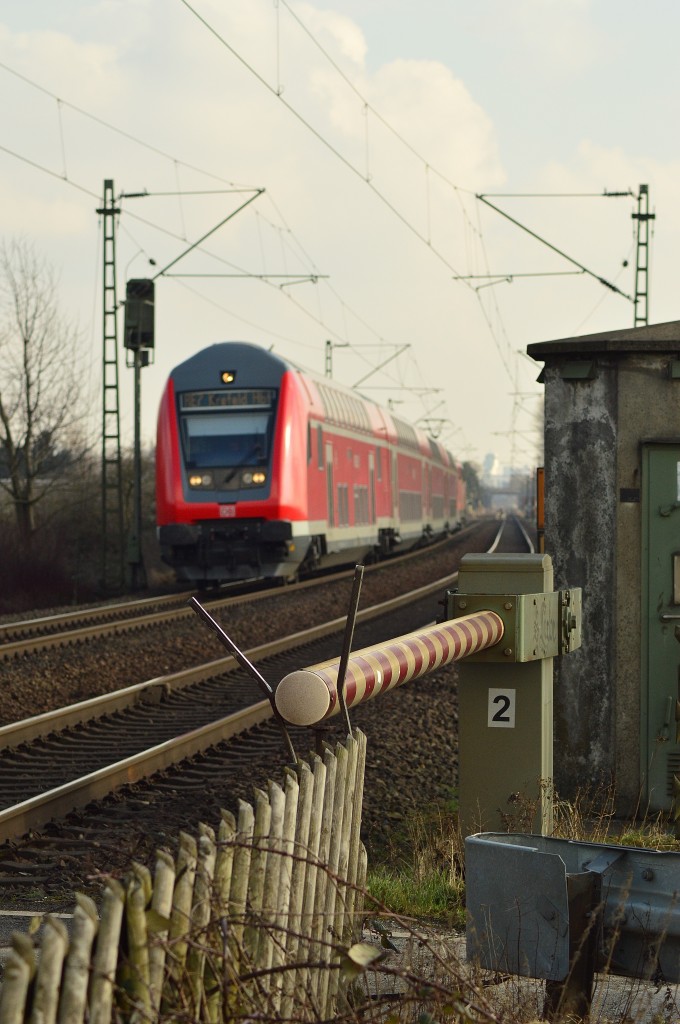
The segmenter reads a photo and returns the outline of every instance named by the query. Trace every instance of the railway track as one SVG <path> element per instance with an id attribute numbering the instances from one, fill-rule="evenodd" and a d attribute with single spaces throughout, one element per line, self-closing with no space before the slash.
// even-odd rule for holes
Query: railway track
<path id="1" fill-rule="evenodd" d="M 0 623 L 0 660 L 54 647 L 74 645 L 96 638 L 148 628 L 155 625 L 191 618 L 193 613 L 187 606 L 188 599 L 198 592 L 189 590 L 173 593 L 76 609 L 56 614 Z M 232 606 L 262 601 L 282 592 L 281 587 L 272 585 L 270 581 L 252 581 L 241 584 L 233 584 L 219 591 L 211 591 L 199 596 L 202 602 L 214 609 L 225 610 Z M 330 583 L 351 578 L 352 568 L 286 585 L 286 595 L 292 595 L 306 591 L 322 583 Z M 422 548 L 395 557 L 387 563 L 378 563 L 366 567 L 366 573 L 378 571 L 386 565 L 397 565 L 422 556 Z M 448 543 L 446 539 L 428 545 L 428 551 L 432 552 Z M 473 525 L 459 532 L 455 537 L 464 537 L 478 528 Z"/>
<path id="2" fill-rule="evenodd" d="M 268 700 L 258 700 L 253 680 L 228 657 L 154 679 L 0 728 L 0 841 L 0 883 L 16 891 L 46 879 L 45 852 L 49 847 L 48 861 L 73 840 L 73 828 L 67 820 L 72 811 L 102 800 L 96 812 L 88 806 L 86 825 L 79 816 L 75 846 L 107 851 L 112 809 L 119 829 L 129 819 L 128 802 L 111 795 L 152 775 L 156 777 L 141 803 L 151 808 L 165 788 L 157 773 L 172 772 L 171 787 L 191 791 L 194 772 L 204 781 L 197 784 L 204 798 L 210 790 L 205 778 L 195 767 L 196 757 L 222 780 L 230 777 L 236 793 L 236 779 L 252 782 L 260 769 L 271 775 L 275 761 L 285 765 L 286 753 Z M 353 645 L 355 649 L 416 629 L 437 617 L 438 600 L 455 579 L 450 575 L 420 589 L 360 611 Z M 248 656 L 272 685 L 294 668 L 339 656 L 345 616 L 248 651 Z M 519 525 L 510 521 L 499 536 L 503 550 L 527 550 Z M 304 757 L 311 741 L 308 733 L 294 731 L 293 741 Z M 115 848 L 125 851 L 127 864 L 135 852 L 122 837 Z M 35 839 L 36 830 L 46 828 L 57 835 Z M 181 771 L 171 766 L 193 758 Z M 239 742 L 226 744 L 222 741 L 237 736 Z"/>

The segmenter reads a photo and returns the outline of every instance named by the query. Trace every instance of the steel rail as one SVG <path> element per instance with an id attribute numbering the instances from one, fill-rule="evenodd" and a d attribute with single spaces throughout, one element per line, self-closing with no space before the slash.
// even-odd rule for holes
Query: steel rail
<path id="1" fill-rule="evenodd" d="M 104 798 L 121 786 L 137 782 L 257 725 L 272 716 L 272 710 L 269 701 L 264 700 L 201 728 L 194 730 L 128 758 L 71 781 L 59 787 L 0 811 L 0 843 L 42 826 L 55 817 L 61 817 L 95 800 Z"/>
<path id="2" fill-rule="evenodd" d="M 101 621 L 146 608 L 157 607 L 174 603 L 179 604 L 195 591 L 188 591 L 162 595 L 152 598 L 145 598 L 115 603 L 87 606 L 74 610 L 25 619 L 7 620 L 0 623 L 0 644 L 13 643 L 7 637 L 15 637 L 28 636 L 41 630 L 53 631 L 63 627 L 69 627 L 78 622 Z"/>
<path id="3" fill-rule="evenodd" d="M 237 668 L 236 659 L 230 655 L 188 669 L 158 677 L 121 689 L 0 727 L 0 748 L 10 749 L 59 731 L 126 709 L 141 701 L 160 701 L 163 693 L 181 689 Z M 256 662 L 343 630 L 345 623 L 345 615 L 256 647 L 244 652 L 251 661 Z M 415 590 L 358 611 L 357 622 L 365 622 L 398 608 L 416 599 L 440 592 L 457 581 L 457 572 Z"/>
<path id="4" fill-rule="evenodd" d="M 226 717 L 133 756 L 0 811 L 0 842 L 42 826 L 52 819 L 108 795 L 118 787 L 138 781 L 269 719 L 273 709 L 267 699 Z M 184 671 L 161 677 L 0 728 L 0 747 L 13 747 L 128 707 L 142 700 L 160 700 L 163 691 L 182 688 L 237 667 L 236 658 L 227 656 Z M 245 652 L 251 661 L 260 660 L 342 630 L 345 624 L 344 616 Z M 456 572 L 410 592 L 357 612 L 357 621 L 367 621 L 452 585 L 458 577 Z"/>

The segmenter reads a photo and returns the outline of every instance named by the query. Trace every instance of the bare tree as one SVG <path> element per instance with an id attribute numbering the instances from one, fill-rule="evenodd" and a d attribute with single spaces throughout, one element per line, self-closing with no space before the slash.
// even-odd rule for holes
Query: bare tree
<path id="1" fill-rule="evenodd" d="M 64 478 L 69 466 L 77 457 L 74 447 L 75 429 L 82 416 L 79 400 L 79 380 L 75 358 L 79 331 L 60 311 L 54 269 L 36 254 L 31 244 L 24 240 L 12 240 L 0 246 L 0 487 L 8 494 L 13 505 L 20 543 L 27 549 L 35 532 L 35 512 L 38 502 Z"/>

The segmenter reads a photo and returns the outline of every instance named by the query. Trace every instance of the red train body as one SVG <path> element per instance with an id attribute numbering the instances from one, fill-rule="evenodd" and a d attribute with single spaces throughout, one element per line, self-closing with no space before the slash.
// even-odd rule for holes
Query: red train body
<path id="1" fill-rule="evenodd" d="M 158 419 L 156 462 L 156 505 L 159 542 L 163 560 L 174 569 L 178 580 L 204 586 L 253 577 L 292 577 L 302 570 L 355 561 L 459 527 L 465 509 L 465 490 L 460 466 L 438 442 L 347 388 L 312 374 L 253 344 L 233 342 L 212 345 L 183 362 L 171 373 L 161 401 Z"/>

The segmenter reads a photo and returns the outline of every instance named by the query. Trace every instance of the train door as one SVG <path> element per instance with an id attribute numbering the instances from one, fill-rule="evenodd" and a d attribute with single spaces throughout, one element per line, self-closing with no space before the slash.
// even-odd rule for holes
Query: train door
<path id="1" fill-rule="evenodd" d="M 375 456 L 373 452 L 368 452 L 369 484 L 369 523 L 373 524 L 376 520 L 375 507 Z"/>
<path id="2" fill-rule="evenodd" d="M 680 445 L 673 444 L 643 445 L 642 545 L 643 549 L 642 602 L 643 638 L 641 704 L 641 728 L 642 776 L 646 783 L 646 797 L 652 809 L 669 809 L 673 798 L 673 777 L 680 779 Z"/>
<path id="3" fill-rule="evenodd" d="M 399 517 L 399 490 L 398 467 L 398 457 L 396 452 L 392 452 L 392 508 L 393 516 Z"/>
<path id="4" fill-rule="evenodd" d="M 326 442 L 325 451 L 326 465 L 327 501 L 328 511 L 327 516 L 329 528 L 335 525 L 334 502 L 334 487 L 333 464 L 333 448 L 332 443 Z"/>

